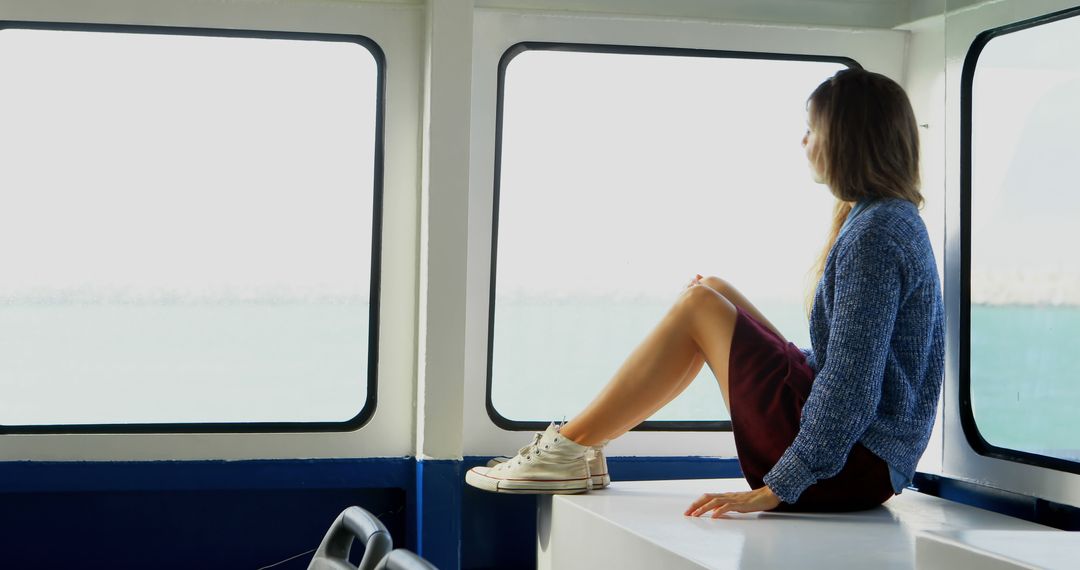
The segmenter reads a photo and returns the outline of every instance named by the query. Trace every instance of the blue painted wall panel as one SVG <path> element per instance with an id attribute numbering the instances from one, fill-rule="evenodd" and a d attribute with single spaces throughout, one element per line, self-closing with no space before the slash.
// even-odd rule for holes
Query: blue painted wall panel
<path id="1" fill-rule="evenodd" d="M 463 482 L 462 462 L 450 460 L 421 460 L 416 463 L 416 482 L 417 490 L 416 507 L 418 554 L 442 570 L 459 570 L 461 562 L 462 541 L 461 530 L 461 498 Z"/>
<path id="2" fill-rule="evenodd" d="M 0 568 L 52 568 L 73 565 L 88 568 L 259 568 L 315 548 L 339 511 L 356 504 L 380 516 L 391 532 L 395 545 L 419 552 L 442 569 L 535 568 L 536 501 L 534 496 L 488 494 L 463 485 L 464 470 L 485 463 L 488 457 L 470 457 L 463 461 L 418 461 L 400 458 L 227 461 L 89 462 L 0 462 Z M 734 459 L 692 458 L 611 458 L 609 462 L 614 480 L 693 478 L 739 476 Z M 278 566 L 274 569 L 306 568 L 310 553 Z"/>
<path id="3" fill-rule="evenodd" d="M 398 546 L 406 546 L 410 514 L 407 508 L 407 496 L 413 493 L 414 460 L 407 458 L 341 460 L 106 462 L 0 462 L 0 568 L 176 568 L 259 568 L 315 548 L 336 516 L 348 506 L 358 505 L 380 516 Z M 306 568 L 310 553 L 274 569 Z"/>
<path id="4" fill-rule="evenodd" d="M 0 498 L 0 538 L 0 567 L 18 569 L 75 567 L 89 569 L 152 568 L 184 570 L 195 568 L 215 569 L 260 568 L 316 548 L 333 519 L 349 505 L 359 505 L 378 515 L 390 531 L 396 544 L 405 542 L 404 490 L 398 489 L 333 490 L 273 490 L 85 492 L 3 494 Z M 275 569 L 305 568 L 311 557 L 309 553 Z"/>

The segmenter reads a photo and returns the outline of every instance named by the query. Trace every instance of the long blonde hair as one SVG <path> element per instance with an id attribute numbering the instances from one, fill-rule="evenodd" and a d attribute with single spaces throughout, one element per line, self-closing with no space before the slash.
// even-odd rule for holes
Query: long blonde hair
<path id="1" fill-rule="evenodd" d="M 837 200 L 828 237 L 810 272 L 812 285 L 806 293 L 805 308 L 809 317 L 817 287 L 823 275 L 826 262 L 845 220 L 856 202 L 864 199 L 883 198 L 898 198 L 906 200 L 921 208 L 924 200 L 920 191 L 918 127 L 908 96 L 896 82 L 881 74 L 853 68 L 842 70 L 816 88 L 807 101 L 811 124 L 818 139 L 818 151 L 821 156 L 822 178 Z"/>

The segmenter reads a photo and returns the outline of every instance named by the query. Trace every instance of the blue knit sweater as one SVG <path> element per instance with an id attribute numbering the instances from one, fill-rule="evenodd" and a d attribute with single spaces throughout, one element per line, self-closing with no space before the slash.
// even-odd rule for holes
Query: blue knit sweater
<path id="1" fill-rule="evenodd" d="M 863 204 L 856 216 L 849 216 L 846 226 L 827 256 L 823 275 L 816 291 L 810 318 L 811 351 L 804 351 L 816 377 L 803 409 L 798 436 L 763 480 L 782 501 L 793 504 L 809 485 L 840 472 L 854 444 L 860 443 L 888 464 L 892 472 L 902 474 L 909 482 L 930 437 L 943 377 L 944 345 L 943 307 L 935 259 L 923 221 L 913 203 L 898 199 L 882 199 Z"/>

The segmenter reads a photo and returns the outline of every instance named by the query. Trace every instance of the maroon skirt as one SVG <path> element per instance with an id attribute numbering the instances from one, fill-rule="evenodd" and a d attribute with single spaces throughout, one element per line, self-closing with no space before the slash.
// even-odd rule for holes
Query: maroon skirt
<path id="1" fill-rule="evenodd" d="M 745 478 L 754 490 L 764 486 L 763 478 L 791 444 L 798 433 L 802 408 L 810 392 L 814 374 L 801 351 L 792 343 L 786 343 L 771 330 L 737 307 L 737 316 L 729 359 L 729 394 L 734 437 L 739 461 Z M 782 503 L 775 511 L 853 511 L 873 508 L 894 495 L 887 463 L 858 443 L 852 449 L 842 470 L 832 478 L 820 480 L 806 489 L 794 504 Z"/>

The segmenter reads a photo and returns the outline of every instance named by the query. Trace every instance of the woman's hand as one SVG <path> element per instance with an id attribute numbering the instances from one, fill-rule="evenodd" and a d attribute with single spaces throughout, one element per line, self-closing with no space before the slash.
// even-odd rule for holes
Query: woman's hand
<path id="1" fill-rule="evenodd" d="M 684 515 L 696 517 L 714 510 L 712 517 L 717 518 L 727 512 L 740 512 L 745 513 L 770 510 L 778 506 L 781 502 L 768 486 L 764 486 L 758 489 L 747 492 L 717 493 L 706 493 L 696 500 L 686 511 Z"/>

